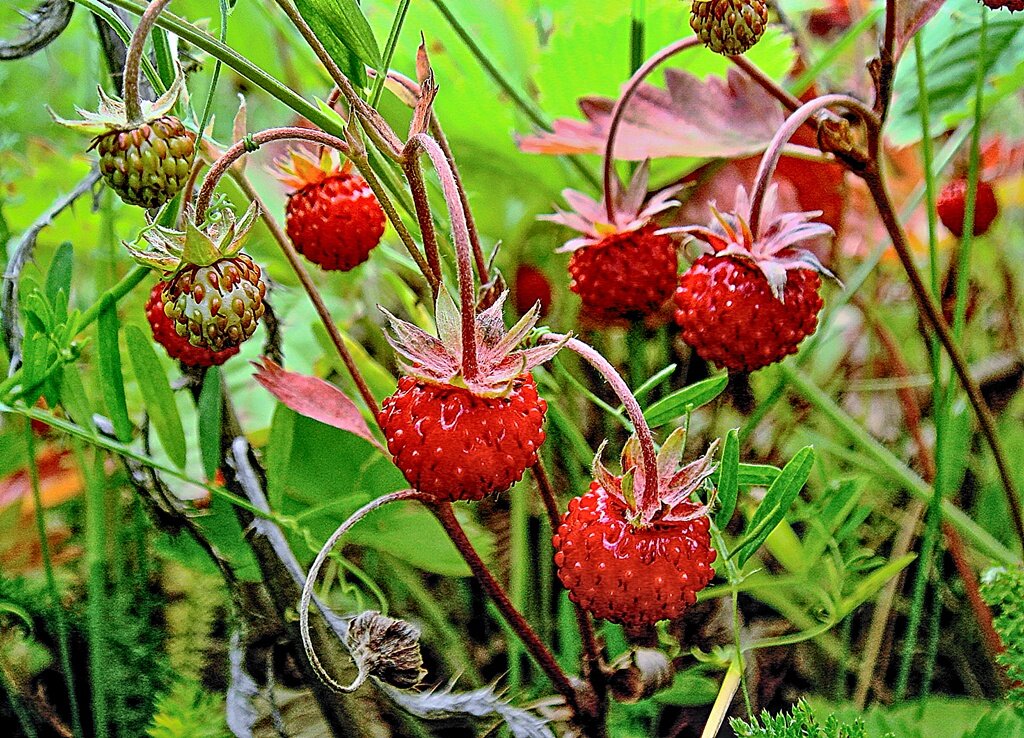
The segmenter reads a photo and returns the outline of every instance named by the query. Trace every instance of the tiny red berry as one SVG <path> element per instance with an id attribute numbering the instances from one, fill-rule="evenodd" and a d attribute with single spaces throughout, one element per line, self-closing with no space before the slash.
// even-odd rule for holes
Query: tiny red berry
<path id="1" fill-rule="evenodd" d="M 328 153 L 318 163 L 302 153 L 292 151 L 290 161 L 281 164 L 280 178 L 296 189 L 289 195 L 286 211 L 286 230 L 296 249 L 309 260 L 326 270 L 348 271 L 367 260 L 372 250 L 379 244 L 385 229 L 385 215 L 376 197 L 363 177 L 353 171 L 350 161 L 339 168 Z"/>
<path id="2" fill-rule="evenodd" d="M 160 281 L 153 287 L 145 307 L 146 316 L 151 328 L 154 340 L 162 346 L 170 357 L 188 366 L 205 367 L 220 365 L 239 352 L 238 346 L 219 351 L 212 351 L 206 348 L 194 346 L 176 332 L 173 322 L 165 314 L 163 304 L 163 293 L 166 283 Z"/>
<path id="3" fill-rule="evenodd" d="M 530 310 L 536 302 L 540 304 L 539 317 L 545 316 L 550 310 L 552 298 L 552 289 L 551 284 L 544 272 L 531 264 L 521 264 L 517 269 L 515 277 L 514 297 L 516 310 L 521 315 Z"/>
<path id="4" fill-rule="evenodd" d="M 686 232 L 704 245 L 704 252 L 681 277 L 674 298 L 676 309 L 675 316 L 683 339 L 700 357 L 734 371 L 753 371 L 795 353 L 800 342 L 817 328 L 817 315 L 823 304 L 818 292 L 821 274 L 832 276 L 812 252 L 795 247 L 802 241 L 832 234 L 830 226 L 810 220 L 821 212 L 777 213 L 777 187 L 771 186 L 764 197 L 760 229 L 756 238 L 749 224 L 751 201 L 742 186 L 737 191 L 735 211 L 724 215 L 712 207 L 715 217 L 709 227 L 690 226 L 671 230 Z"/>
<path id="5" fill-rule="evenodd" d="M 1007 9 L 1011 13 L 1024 10 L 1024 0 L 981 0 L 982 3 L 989 8 L 995 10 Z"/>
<path id="6" fill-rule="evenodd" d="M 582 235 L 567 242 L 559 251 L 573 253 L 568 267 L 571 278 L 570 289 L 580 296 L 585 317 L 604 322 L 642 319 L 658 312 L 672 295 L 678 273 L 677 245 L 671 237 L 658 233 L 658 226 L 652 221 L 655 216 L 679 204 L 673 197 L 681 186 L 668 187 L 647 198 L 650 165 L 646 162 L 637 169 L 627 189 L 615 179 L 612 189 L 610 214 L 604 202 L 598 202 L 580 192 L 568 189 L 562 193 L 572 209 L 541 217 L 577 230 Z"/>
<path id="7" fill-rule="evenodd" d="M 536 460 L 545 436 L 543 425 L 547 404 L 539 395 L 529 370 L 552 357 L 561 346 L 555 343 L 517 349 L 539 320 L 538 304 L 531 308 L 512 329 L 505 330 L 501 313 L 508 293 L 504 291 L 492 305 L 475 316 L 474 370 L 467 369 L 460 312 L 445 289 L 440 291 L 435 307 L 436 337 L 384 311 L 393 329 L 387 338 L 398 354 L 403 373 L 396 392 L 383 401 L 379 421 L 395 463 L 412 487 L 439 500 L 478 500 L 487 495 L 508 490 Z"/>
<path id="8" fill-rule="evenodd" d="M 948 182 L 941 191 L 937 199 L 936 208 L 940 219 L 945 227 L 958 239 L 963 235 L 968 184 L 965 178 L 957 178 Z M 998 215 L 999 209 L 992 185 L 988 181 L 978 181 L 974 214 L 973 236 L 980 236 L 987 232 L 993 222 Z"/>
<path id="9" fill-rule="evenodd" d="M 711 447 L 705 456 L 678 470 L 685 442 L 685 430 L 679 429 L 666 441 L 658 455 L 656 484 L 648 484 L 639 456 L 638 442 L 632 438 L 623 451 L 623 476 L 612 475 L 597 458 L 594 465 L 595 479 L 586 493 L 572 500 L 553 539 L 557 572 L 571 599 L 595 616 L 631 627 L 645 626 L 667 618 L 675 618 L 696 602 L 696 595 L 713 580 L 716 554 L 712 547 L 706 507 L 689 499 L 704 484 L 715 468 L 711 460 L 717 443 Z"/>

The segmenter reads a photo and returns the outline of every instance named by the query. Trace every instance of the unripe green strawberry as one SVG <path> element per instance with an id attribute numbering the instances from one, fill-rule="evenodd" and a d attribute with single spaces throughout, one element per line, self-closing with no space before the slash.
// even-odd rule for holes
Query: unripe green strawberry
<path id="1" fill-rule="evenodd" d="M 194 346 L 217 352 L 237 346 L 252 336 L 265 310 L 263 300 L 266 291 L 259 266 L 246 254 L 240 253 L 205 266 L 186 265 L 168 283 L 163 294 L 163 307 L 165 316 L 174 322 L 176 332 Z"/>
<path id="2" fill-rule="evenodd" d="M 179 69 L 174 81 L 165 94 L 154 101 L 141 101 L 141 115 L 129 118 L 124 102 L 110 97 L 99 88 L 100 106 L 96 113 L 78 109 L 82 119 L 74 121 L 60 118 L 51 112 L 55 120 L 62 125 L 94 134 L 92 147 L 100 154 L 99 167 L 104 180 L 127 203 L 149 209 L 159 207 L 171 200 L 187 183 L 196 153 L 195 134 L 185 128 L 180 120 L 169 113 L 184 90 L 184 82 Z"/>
<path id="3" fill-rule="evenodd" d="M 764 0 L 694 0 L 691 10 L 690 25 L 703 44 L 716 53 L 731 56 L 743 54 L 755 45 L 764 33 L 768 20 L 768 8 Z"/>
<path id="4" fill-rule="evenodd" d="M 195 135 L 184 127 L 180 120 L 173 116 L 167 115 L 134 128 L 115 130 L 96 137 L 93 146 L 100 154 L 99 167 L 104 179 L 126 203 L 147 208 L 160 207 L 174 197 L 184 186 L 188 179 L 196 154 Z"/>

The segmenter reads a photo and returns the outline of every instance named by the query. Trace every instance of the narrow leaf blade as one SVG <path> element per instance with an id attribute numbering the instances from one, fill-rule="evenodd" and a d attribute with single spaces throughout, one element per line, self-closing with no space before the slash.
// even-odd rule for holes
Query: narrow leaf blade
<path id="1" fill-rule="evenodd" d="M 221 376 L 218 367 L 209 367 L 205 375 L 198 401 L 198 434 L 201 457 L 206 478 L 211 481 L 214 477 L 220 462 L 220 441 L 222 414 Z"/>
<path id="2" fill-rule="evenodd" d="M 130 325 L 125 328 L 125 340 L 135 375 L 138 384 L 153 426 L 167 455 L 175 465 L 184 468 L 186 461 L 186 444 L 182 423 L 167 376 L 149 340 L 138 326 Z"/>
<path id="3" fill-rule="evenodd" d="M 735 510 L 738 496 L 739 482 L 739 450 L 738 433 L 736 429 L 732 429 L 726 435 L 720 468 L 720 478 L 717 486 L 719 507 L 715 520 L 717 526 L 722 529 L 729 523 Z"/>
<path id="4" fill-rule="evenodd" d="M 812 447 L 805 447 L 799 451 L 785 467 L 769 489 L 750 522 L 742 540 L 735 550 L 738 561 L 738 566 L 742 567 L 746 562 L 758 549 L 784 517 L 809 477 L 814 461 L 814 452 Z"/>
<path id="5" fill-rule="evenodd" d="M 120 324 L 114 301 L 104 298 L 98 317 L 98 357 L 100 369 L 100 381 L 104 402 L 118 440 L 126 443 L 131 440 L 132 426 L 128 412 L 125 395 L 119 339 Z"/>
<path id="6" fill-rule="evenodd" d="M 722 373 L 683 388 L 660 400 L 647 409 L 644 414 L 646 420 L 653 427 L 664 425 L 713 400 L 724 391 L 728 383 L 728 373 Z"/>

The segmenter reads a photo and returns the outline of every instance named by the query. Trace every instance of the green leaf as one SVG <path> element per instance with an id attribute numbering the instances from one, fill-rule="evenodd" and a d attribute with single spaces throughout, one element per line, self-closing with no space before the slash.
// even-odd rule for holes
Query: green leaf
<path id="1" fill-rule="evenodd" d="M 98 317 L 98 357 L 100 372 L 99 380 L 107 412 L 113 425 L 116 437 L 125 444 L 131 440 L 132 426 L 128 413 L 125 395 L 119 339 L 120 324 L 114 301 L 105 296 Z"/>
<path id="2" fill-rule="evenodd" d="M 687 414 L 697 408 L 710 402 L 723 392 L 728 383 L 728 373 L 722 373 L 683 388 L 655 403 L 646 410 L 644 415 L 648 423 L 653 427 L 661 426 Z"/>
<path id="3" fill-rule="evenodd" d="M 852 592 L 840 601 L 836 619 L 842 619 L 852 612 L 864 602 L 878 593 L 887 582 L 910 564 L 918 556 L 912 552 L 892 561 L 862 577 Z"/>
<path id="4" fill-rule="evenodd" d="M 137 382 L 147 408 L 152 424 L 161 443 L 170 460 L 180 468 L 184 468 L 186 461 L 186 446 L 182 423 L 167 376 L 149 340 L 138 326 L 130 325 L 125 328 L 125 340 Z"/>
<path id="5" fill-rule="evenodd" d="M 63 291 L 66 296 L 70 294 L 73 262 L 73 248 L 71 242 L 64 242 L 58 248 L 52 260 L 46 277 L 45 294 L 51 306 L 56 303 L 58 293 Z"/>
<path id="6" fill-rule="evenodd" d="M 73 363 L 63 366 L 60 372 L 60 402 L 74 422 L 82 428 L 95 431 L 95 427 L 92 418 L 92 409 L 82 381 L 82 375 Z"/>
<path id="7" fill-rule="evenodd" d="M 380 51 L 369 24 L 355 0 L 296 0 L 296 7 L 328 51 L 352 82 L 358 86 L 366 86 L 364 64 L 378 70 L 383 64 Z"/>
<path id="8" fill-rule="evenodd" d="M 798 495 L 809 477 L 814 461 L 814 452 L 812 447 L 805 447 L 799 451 L 785 467 L 770 487 L 750 522 L 740 543 L 734 550 L 733 555 L 737 557 L 737 565 L 742 567 L 755 552 L 783 518 Z"/>
<path id="9" fill-rule="evenodd" d="M 220 440 L 222 413 L 221 375 L 218 367 L 212 366 L 206 372 L 197 405 L 198 438 L 204 472 L 208 480 L 213 479 L 219 466 L 221 455 Z"/>
<path id="10" fill-rule="evenodd" d="M 756 486 L 767 486 L 772 484 L 782 471 L 778 468 L 771 465 L 738 463 L 737 484 L 740 489 Z M 722 469 L 720 466 L 711 477 L 711 482 L 717 486 L 721 486 L 721 477 Z"/>
<path id="11" fill-rule="evenodd" d="M 719 479 L 717 486 L 719 506 L 720 506 L 715 518 L 716 525 L 720 528 L 724 528 L 730 521 L 735 510 L 738 495 L 739 483 L 739 451 L 738 432 L 735 428 L 727 433 L 722 454 Z"/>

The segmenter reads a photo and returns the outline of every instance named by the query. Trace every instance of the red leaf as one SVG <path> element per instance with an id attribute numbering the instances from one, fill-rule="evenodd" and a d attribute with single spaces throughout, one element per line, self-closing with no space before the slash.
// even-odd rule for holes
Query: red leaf
<path id="1" fill-rule="evenodd" d="M 895 0 L 896 6 L 895 44 L 893 52 L 894 62 L 898 61 L 916 33 L 940 10 L 945 0 Z"/>
<path id="2" fill-rule="evenodd" d="M 262 364 L 253 361 L 258 370 L 253 377 L 284 405 L 300 414 L 336 428 L 350 432 L 372 443 L 383 451 L 383 447 L 373 435 L 355 403 L 334 385 L 316 377 L 304 375 L 287 371 L 268 358 L 263 357 Z"/>
<path id="3" fill-rule="evenodd" d="M 666 90 L 646 84 L 640 86 L 628 105 L 616 140 L 615 155 L 617 159 L 640 161 L 651 158 L 695 156 L 729 158 L 757 153 L 764 150 L 784 118 L 777 101 L 744 74 L 730 68 L 726 80 L 712 76 L 705 81 L 683 71 L 669 68 L 665 72 Z M 587 120 L 559 119 L 553 123 L 554 132 L 519 138 L 518 144 L 524 152 L 550 154 L 603 153 L 614 101 L 603 97 L 580 98 L 579 106 Z"/>

